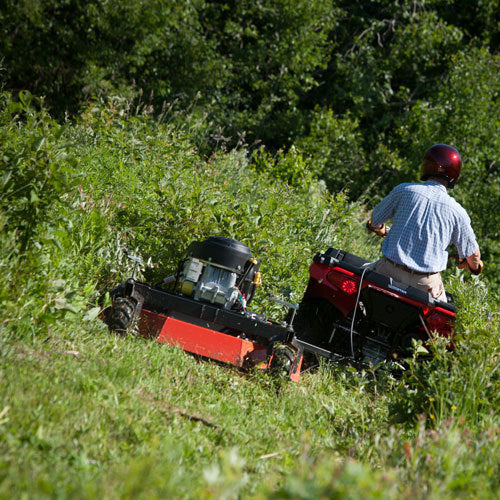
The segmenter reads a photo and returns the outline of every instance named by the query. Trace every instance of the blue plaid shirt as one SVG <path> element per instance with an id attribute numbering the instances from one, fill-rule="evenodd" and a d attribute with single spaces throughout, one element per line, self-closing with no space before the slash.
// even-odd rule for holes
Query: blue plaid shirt
<path id="1" fill-rule="evenodd" d="M 393 224 L 382 245 L 382 253 L 391 260 L 414 270 L 424 272 L 438 272 L 446 268 L 448 256 L 447 249 L 450 241 L 457 247 L 460 259 L 474 254 L 478 247 L 469 217 L 461 205 L 447 193 L 446 187 L 432 179 L 422 183 L 404 183 L 397 186 L 373 209 L 372 220 L 373 225 L 379 225 L 393 218 Z"/>

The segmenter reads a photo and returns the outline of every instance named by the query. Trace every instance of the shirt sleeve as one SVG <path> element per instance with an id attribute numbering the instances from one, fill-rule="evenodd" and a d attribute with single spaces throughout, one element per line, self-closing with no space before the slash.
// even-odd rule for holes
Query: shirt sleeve
<path id="1" fill-rule="evenodd" d="M 372 216 L 372 221 L 373 225 L 378 226 L 387 221 L 393 218 L 396 210 L 397 206 L 398 193 L 396 187 L 373 209 Z"/>
<path id="2" fill-rule="evenodd" d="M 465 258 L 470 256 L 480 248 L 477 243 L 473 229 L 472 229 L 469 216 L 463 210 L 459 215 L 453 231 L 451 240 L 456 247 L 460 258 Z"/>

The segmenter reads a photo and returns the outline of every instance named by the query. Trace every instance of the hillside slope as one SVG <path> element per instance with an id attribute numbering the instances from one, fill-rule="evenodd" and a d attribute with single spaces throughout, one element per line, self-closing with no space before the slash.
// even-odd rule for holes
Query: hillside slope
<path id="1" fill-rule="evenodd" d="M 295 188 L 280 180 L 280 166 L 269 165 L 272 175 L 255 172 L 244 149 L 218 152 L 208 159 L 199 155 L 192 142 L 204 124 L 186 116 L 183 125 L 162 125 L 143 116 L 132 116 L 116 105 L 88 107 L 76 123 L 57 124 L 33 103 L 21 106 L 4 95 L 0 116 L 3 164 L 0 203 L 1 282 L 0 287 L 0 496 L 47 498 L 420 498 L 497 498 L 499 490 L 499 312 L 482 280 L 452 269 L 446 278 L 459 303 L 458 346 L 453 355 L 438 343 L 431 363 L 412 363 L 405 377 L 397 381 L 388 373 L 357 373 L 349 369 L 324 365 L 295 384 L 197 359 L 179 350 L 135 337 L 122 338 L 111 335 L 96 316 L 108 299 L 104 293 L 130 273 L 123 248 L 140 254 L 148 264 L 142 271 L 145 279 L 156 280 L 172 270 L 190 241 L 218 233 L 246 242 L 262 262 L 264 286 L 253 307 L 280 319 L 284 312 L 267 301 L 267 293 L 280 294 L 289 288 L 291 300 L 299 300 L 306 282 L 308 264 L 315 252 L 336 245 L 372 259 L 378 257 L 378 243 L 362 231 L 363 207 L 348 203 L 342 194 L 332 196 L 312 178 L 299 155 L 291 151 L 281 159 L 296 171 Z"/>

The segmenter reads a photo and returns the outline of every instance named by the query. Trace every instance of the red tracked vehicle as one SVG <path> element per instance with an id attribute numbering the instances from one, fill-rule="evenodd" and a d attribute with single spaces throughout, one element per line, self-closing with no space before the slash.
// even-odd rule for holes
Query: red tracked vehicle
<path id="1" fill-rule="evenodd" d="M 363 366 L 375 366 L 385 361 L 403 358 L 410 353 L 414 340 L 427 341 L 434 335 L 452 338 L 456 309 L 449 294 L 448 303 L 435 300 L 430 294 L 416 288 L 398 282 L 387 276 L 377 273 L 370 269 L 370 262 L 344 251 L 331 248 L 324 253 L 317 254 L 310 268 L 310 276 L 306 291 L 299 306 L 294 324 L 295 336 L 294 344 L 302 347 L 306 351 L 332 360 L 348 362 Z"/>

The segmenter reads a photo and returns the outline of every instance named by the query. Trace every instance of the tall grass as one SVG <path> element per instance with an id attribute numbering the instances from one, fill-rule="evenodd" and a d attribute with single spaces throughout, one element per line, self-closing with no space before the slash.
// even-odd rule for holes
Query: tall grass
<path id="1" fill-rule="evenodd" d="M 295 171 L 305 178 L 294 187 L 252 169 L 244 149 L 201 157 L 191 142 L 201 125 L 186 118 L 182 131 L 170 124 L 158 126 L 146 117 L 130 117 L 114 104 L 87 108 L 78 122 L 59 126 L 31 102 L 20 108 L 5 95 L 0 115 L 4 148 L 0 198 L 1 246 L 0 323 L 0 498 L 113 498 L 496 498 L 499 490 L 499 374 L 498 307 L 481 279 L 450 272 L 447 280 L 459 303 L 457 347 L 453 354 L 437 341 L 431 361 L 411 360 L 405 376 L 396 380 L 389 372 L 367 373 L 325 364 L 293 385 L 256 372 L 244 373 L 135 336 L 124 338 L 111 335 L 97 317 L 107 291 L 131 272 L 123 248 L 143 256 L 142 277 L 154 282 L 172 271 L 190 241 L 216 234 L 237 238 L 248 245 L 262 262 L 265 286 L 256 296 L 254 308 L 279 320 L 285 313 L 269 301 L 266 294 L 287 294 L 298 301 L 306 284 L 308 266 L 315 252 L 334 245 L 374 259 L 379 245 L 363 233 L 363 208 L 348 204 L 342 194 L 333 197 L 311 179 L 300 163 Z M 23 209 L 32 223 L 23 223 Z"/>

